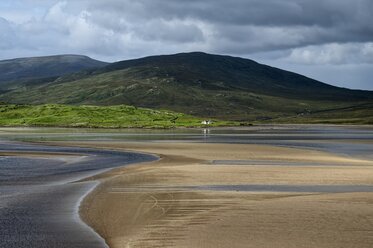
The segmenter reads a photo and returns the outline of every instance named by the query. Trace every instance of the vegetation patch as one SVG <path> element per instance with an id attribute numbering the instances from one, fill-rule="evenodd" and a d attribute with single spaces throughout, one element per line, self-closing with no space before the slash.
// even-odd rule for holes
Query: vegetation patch
<path id="1" fill-rule="evenodd" d="M 187 127 L 203 127 L 207 126 L 202 124 L 203 119 L 180 113 L 164 110 L 156 110 L 144 108 L 139 108 L 125 105 L 109 106 L 97 106 L 83 105 L 79 106 L 55 104 L 33 105 L 5 104 L 0 104 L 0 126 L 37 126 L 60 127 L 77 127 L 100 128 L 164 128 Z M 208 126 L 235 126 L 241 124 L 236 122 L 214 120 Z"/>

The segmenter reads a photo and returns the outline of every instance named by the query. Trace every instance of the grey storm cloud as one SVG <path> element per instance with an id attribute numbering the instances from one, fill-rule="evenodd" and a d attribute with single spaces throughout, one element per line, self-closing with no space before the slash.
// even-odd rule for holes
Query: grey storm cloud
<path id="1" fill-rule="evenodd" d="M 140 0 L 136 1 L 124 0 L 109 0 L 107 1 L 89 1 L 87 8 L 92 15 L 92 21 L 98 25 L 116 32 L 129 32 L 135 37 L 146 40 L 182 43 L 190 43 L 192 48 L 201 47 L 213 52 L 236 54 L 246 54 L 285 49 L 290 49 L 335 43 L 341 44 L 360 43 L 362 47 L 373 40 L 373 1 L 367 0 L 358 0 L 354 1 L 346 0 L 287 0 L 237 0 L 233 1 L 217 0 L 196 1 Z"/>
<path id="2" fill-rule="evenodd" d="M 335 42 L 360 42 L 371 41 L 373 37 L 373 14 L 373 1 L 367 0 L 357 0 L 353 1 L 347 0 L 293 0 L 289 1 L 283 0 L 238 0 L 228 1 L 224 0 L 184 1 L 150 0 L 129 1 L 111 0 L 107 1 L 91 1 L 88 8 L 95 13 L 108 12 L 113 15 L 137 22 L 143 22 L 149 20 L 160 19 L 171 22 L 177 20 L 194 20 L 212 26 L 217 36 L 222 35 L 236 40 L 240 33 L 248 38 L 247 31 L 252 31 L 255 26 L 260 33 L 260 29 L 288 29 L 299 36 L 289 36 L 289 42 L 293 42 L 294 38 L 298 39 L 300 45 L 307 44 L 307 40 L 311 44 Z M 233 28 L 235 32 L 230 32 Z M 236 31 L 241 28 L 241 32 Z"/>
<path id="3" fill-rule="evenodd" d="M 106 11 L 125 13 L 138 17 L 163 18 L 169 19 L 182 18 L 194 18 L 204 20 L 210 22 L 227 23 L 241 25 L 253 24 L 258 25 L 312 25 L 331 26 L 341 21 L 348 19 L 353 12 L 360 11 L 369 13 L 369 7 L 372 11 L 372 6 L 371 1 L 367 0 L 362 1 L 336 0 L 316 0 L 312 1 L 306 0 L 247 0 L 235 0 L 231 1 L 221 0 L 210 0 L 198 1 L 194 0 L 186 1 L 152 0 L 140 0 L 136 1 L 116 0 L 109 0 L 107 1 L 90 1 L 89 8 L 96 9 L 100 9 Z"/>
<path id="4" fill-rule="evenodd" d="M 64 46 L 71 49 L 77 48 L 110 56 L 115 49 L 140 51 L 139 47 L 145 48 L 149 47 L 151 53 L 166 52 L 156 44 L 165 42 L 172 51 L 180 45 L 184 45 L 186 49 L 202 49 L 213 52 L 239 54 L 247 54 L 285 49 L 291 49 L 335 43 L 341 44 L 354 43 L 359 43 L 363 46 L 367 43 L 373 41 L 373 0 L 269 0 L 265 1 L 259 0 L 206 0 L 202 1 L 192 0 L 187 1 L 181 0 L 89 0 L 67 0 L 65 1 L 51 1 L 45 15 L 14 26 L 14 28 L 5 30 L 4 35 L 10 35 L 19 34 L 20 43 L 25 42 L 32 45 L 32 36 L 46 37 L 50 41 L 49 36 L 64 38 L 64 44 L 54 43 L 58 46 Z M 4 18 L 0 23 L 2 29 L 6 20 Z M 34 1 L 28 0 L 29 4 Z M 6 37 L 1 40 L 10 39 Z"/>
<path id="5" fill-rule="evenodd" d="M 0 50 L 3 58 L 11 57 L 63 53 L 83 53 L 101 59 L 110 61 L 156 54 L 161 54 L 200 50 L 207 52 L 227 54 L 253 58 L 263 62 L 271 62 L 293 68 L 299 65 L 373 65 L 373 0 L 367 0 L 193 0 L 38 0 L 5 0 L 0 5 Z"/>

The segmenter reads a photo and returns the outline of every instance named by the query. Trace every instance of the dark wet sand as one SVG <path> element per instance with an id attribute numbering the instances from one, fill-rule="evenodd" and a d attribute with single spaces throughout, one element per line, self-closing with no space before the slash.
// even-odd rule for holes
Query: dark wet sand
<path id="1" fill-rule="evenodd" d="M 39 248 L 49 248 L 72 247 L 83 248 L 106 247 L 104 240 L 80 220 L 78 213 L 79 205 L 84 196 L 96 186 L 97 182 L 73 182 L 75 181 L 111 168 L 133 163 L 157 159 L 155 157 L 141 154 L 126 153 L 74 148 L 42 146 L 18 143 L 7 143 L 3 145 L 0 143 L 0 153 L 7 156 L 0 157 L 0 248 L 18 248 L 22 247 Z"/>

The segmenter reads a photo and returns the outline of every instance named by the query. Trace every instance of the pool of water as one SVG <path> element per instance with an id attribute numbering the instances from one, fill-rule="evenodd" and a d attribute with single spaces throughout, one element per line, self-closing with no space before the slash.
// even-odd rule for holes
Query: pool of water
<path id="1" fill-rule="evenodd" d="M 276 126 L 267 125 L 260 126 L 237 128 L 223 128 L 152 130 L 148 129 L 74 129 L 52 128 L 20 128 L 16 129 L 12 128 L 0 128 L 0 139 L 13 140 L 46 141 L 94 141 L 98 142 L 115 141 L 140 141 L 175 142 L 179 141 L 194 142 L 231 143 L 260 144 L 317 149 L 332 152 L 349 155 L 369 156 L 373 157 L 372 149 L 373 143 L 373 126 L 331 126 L 309 125 L 290 125 Z"/>
<path id="2" fill-rule="evenodd" d="M 8 142 L 0 142 L 0 153 L 17 152 L 25 157 L 7 156 L 0 157 L 0 248 L 17 248 L 21 247 L 40 248 L 51 248 L 70 247 L 85 248 L 106 247 L 104 241 L 79 219 L 78 212 L 79 203 L 84 195 L 95 187 L 96 182 L 75 182 L 78 180 L 105 170 L 128 164 L 156 160 L 154 156 L 142 154 L 92 149 L 46 146 L 33 144 L 28 144 L 6 141 Z M 60 159 L 66 153 L 83 159 L 65 160 L 50 158 L 27 157 L 26 153 L 32 153 L 57 154 Z"/>

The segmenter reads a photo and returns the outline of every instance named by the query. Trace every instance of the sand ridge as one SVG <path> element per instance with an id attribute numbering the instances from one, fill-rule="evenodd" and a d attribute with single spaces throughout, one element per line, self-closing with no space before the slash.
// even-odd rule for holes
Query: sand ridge
<path id="1" fill-rule="evenodd" d="M 87 142 L 81 143 L 68 142 L 73 145 L 137 151 L 158 154 L 162 157 L 159 161 L 130 166 L 110 171 L 91 179 L 100 180 L 101 184 L 85 199 L 81 207 L 82 218 L 104 238 L 110 247 L 279 247 L 321 247 L 330 248 L 373 247 L 373 193 L 297 193 L 249 192 L 195 190 L 186 186 L 222 184 L 236 184 L 333 185 L 373 185 L 373 166 L 372 161 L 341 156 L 317 151 L 267 146 L 251 145 L 188 143 L 165 143 Z M 211 160 L 239 160 L 309 162 L 321 163 L 325 166 L 279 166 L 212 164 Z"/>

